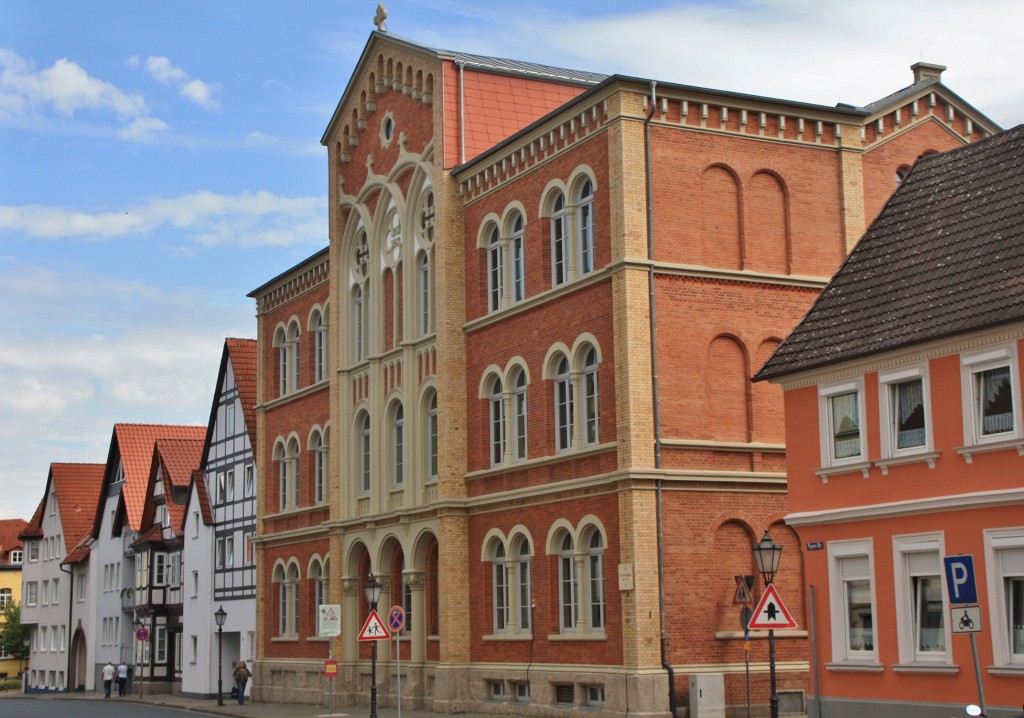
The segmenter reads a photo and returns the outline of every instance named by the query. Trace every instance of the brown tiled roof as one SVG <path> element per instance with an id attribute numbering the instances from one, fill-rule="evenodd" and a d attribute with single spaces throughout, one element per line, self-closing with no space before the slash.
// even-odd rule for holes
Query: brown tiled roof
<path id="1" fill-rule="evenodd" d="M 206 427 L 192 426 L 131 424 L 117 424 L 114 428 L 114 437 L 124 470 L 125 480 L 122 490 L 122 496 L 129 528 L 134 531 L 139 530 L 146 499 L 149 475 L 155 443 L 158 438 L 197 439 L 201 441 L 205 438 Z"/>
<path id="2" fill-rule="evenodd" d="M 43 538 L 42 520 L 43 512 L 45 505 L 45 500 L 48 493 L 48 489 L 37 506 L 32 517 L 19 535 L 19 539 L 39 538 Z"/>
<path id="3" fill-rule="evenodd" d="M 208 525 L 213 525 L 213 515 L 208 495 L 204 472 L 197 470 L 192 473 L 189 491 L 189 495 L 185 503 L 185 509 L 190 504 L 193 491 L 196 495 L 203 524 Z M 187 513 L 183 513 L 181 525 L 181 532 L 184 533 L 185 522 L 189 519 Z"/>
<path id="4" fill-rule="evenodd" d="M 22 548 L 22 542 L 19 537 L 22 532 L 28 526 L 28 522 L 23 519 L 4 519 L 0 521 L 0 565 L 8 565 L 10 562 L 10 551 Z"/>
<path id="5" fill-rule="evenodd" d="M 256 414 L 255 409 L 257 398 L 257 341 L 251 339 L 229 338 L 225 340 L 225 350 L 229 355 L 242 406 L 246 429 L 249 434 L 251 446 L 256 447 Z"/>
<path id="6" fill-rule="evenodd" d="M 180 528 L 184 507 L 174 503 L 172 487 L 188 487 L 193 471 L 199 467 L 202 457 L 204 439 L 170 439 L 162 438 L 157 440 L 154 452 L 154 464 L 159 459 L 165 479 L 165 500 L 170 516 L 171 526 Z"/>
<path id="7" fill-rule="evenodd" d="M 93 514 L 92 510 L 99 498 L 99 494 L 102 489 L 105 470 L 105 464 L 87 464 L 53 463 L 49 471 L 53 488 L 56 493 L 60 516 L 66 553 L 70 555 L 83 538 L 92 529 Z"/>
<path id="8" fill-rule="evenodd" d="M 920 159 L 802 321 L 755 376 L 755 380 L 770 379 L 946 337 L 1024 320 L 1024 125 L 971 145 Z"/>

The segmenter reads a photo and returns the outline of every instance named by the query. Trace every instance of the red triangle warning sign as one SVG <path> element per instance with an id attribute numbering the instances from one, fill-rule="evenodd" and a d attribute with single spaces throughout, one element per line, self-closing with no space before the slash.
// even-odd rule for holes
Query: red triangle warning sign
<path id="1" fill-rule="evenodd" d="M 797 629 L 797 624 L 783 603 L 773 584 L 769 584 L 755 608 L 747 627 L 751 630 Z"/>
<path id="2" fill-rule="evenodd" d="M 360 641 L 388 640 L 390 635 L 376 610 L 371 610 L 359 634 L 358 639 Z"/>

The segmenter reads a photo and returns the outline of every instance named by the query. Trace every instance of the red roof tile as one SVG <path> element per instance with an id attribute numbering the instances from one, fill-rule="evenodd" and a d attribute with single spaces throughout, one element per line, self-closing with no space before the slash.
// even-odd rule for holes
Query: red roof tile
<path id="1" fill-rule="evenodd" d="M 153 425 L 137 424 L 117 424 L 114 428 L 114 437 L 124 472 L 124 484 L 122 488 L 122 498 L 124 502 L 128 527 L 135 532 L 139 530 L 146 499 L 150 469 L 156 440 L 160 438 L 194 439 L 203 440 L 206 434 L 206 427 L 198 426 Z"/>
<path id="2" fill-rule="evenodd" d="M 256 416 L 255 409 L 257 398 L 257 341 L 251 339 L 229 338 L 225 340 L 225 347 L 230 359 L 242 406 L 244 418 L 251 445 L 255 447 Z"/>
<path id="3" fill-rule="evenodd" d="M 61 521 L 66 552 L 69 556 L 91 529 L 94 516 L 92 510 L 99 498 L 99 494 L 102 489 L 105 470 L 105 464 L 88 464 L 52 463 L 50 469 L 50 479 L 57 498 Z"/>
<path id="4" fill-rule="evenodd" d="M 10 551 L 22 548 L 22 543 L 19 536 L 24 529 L 28 526 L 28 522 L 23 519 L 8 519 L 4 520 L 0 520 L 0 565 L 8 565 L 10 561 Z"/>
<path id="5" fill-rule="evenodd" d="M 32 517 L 26 526 L 19 535 L 20 539 L 37 538 L 43 537 L 42 524 L 42 519 L 45 502 L 46 493 L 40 501 Z"/>
<path id="6" fill-rule="evenodd" d="M 193 471 L 199 468 L 205 440 L 199 439 L 162 439 L 157 439 L 154 451 L 154 462 L 159 460 L 165 479 L 165 499 L 172 527 L 181 527 L 184 506 L 174 503 L 172 487 L 188 487 Z"/>

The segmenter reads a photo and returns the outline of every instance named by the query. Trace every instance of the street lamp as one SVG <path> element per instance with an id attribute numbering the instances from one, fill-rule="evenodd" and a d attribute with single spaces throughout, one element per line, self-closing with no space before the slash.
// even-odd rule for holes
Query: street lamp
<path id="1" fill-rule="evenodd" d="M 782 546 L 773 542 L 766 528 L 764 535 L 760 541 L 753 549 L 754 558 L 759 571 L 762 575 L 766 587 L 772 584 L 781 560 Z M 776 675 L 774 633 L 774 629 L 769 629 L 770 690 L 770 718 L 778 718 L 779 714 L 778 705 L 778 697 L 776 687 Z"/>
<path id="2" fill-rule="evenodd" d="M 30 653 L 31 639 L 31 635 L 26 635 L 23 639 L 22 643 L 24 648 L 22 658 L 22 665 L 21 674 L 22 679 L 26 670 L 25 665 L 25 659 L 29 657 Z M 24 686 L 24 679 L 23 684 Z"/>
<path id="3" fill-rule="evenodd" d="M 227 613 L 221 605 L 214 615 L 216 624 L 218 628 L 218 705 L 223 706 L 223 692 L 222 647 L 222 640 L 223 626 L 226 619 Z"/>
<path id="4" fill-rule="evenodd" d="M 372 641 L 371 652 L 371 687 L 370 718 L 377 718 L 377 697 L 376 674 L 377 646 L 377 641 Z M 371 572 L 367 581 L 364 585 L 364 594 L 371 611 L 375 611 L 380 597 L 382 586 L 376 579 Z"/>

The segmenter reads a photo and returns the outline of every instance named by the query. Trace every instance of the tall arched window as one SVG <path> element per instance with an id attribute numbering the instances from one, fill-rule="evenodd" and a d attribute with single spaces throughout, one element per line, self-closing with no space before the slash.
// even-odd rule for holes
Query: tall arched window
<path id="1" fill-rule="evenodd" d="M 511 302 L 517 303 L 525 300 L 525 273 L 526 269 L 525 260 L 524 229 L 523 215 L 517 213 L 511 223 L 510 254 L 511 276 Z"/>
<path id="2" fill-rule="evenodd" d="M 426 449 L 427 482 L 436 482 L 438 477 L 438 412 L 436 391 L 431 390 L 426 403 L 426 429 L 425 433 Z"/>
<path id="3" fill-rule="evenodd" d="M 504 294 L 504 261 L 499 230 L 495 224 L 488 232 L 487 251 L 488 293 L 488 310 L 494 312 L 502 307 Z"/>
<path id="4" fill-rule="evenodd" d="M 513 444 L 513 454 L 516 461 L 527 459 L 527 388 L 525 372 L 519 370 L 512 379 Z"/>
<path id="5" fill-rule="evenodd" d="M 558 362 L 554 381 L 555 393 L 555 414 L 556 448 L 559 452 L 572 448 L 572 431 L 574 408 L 574 402 L 570 369 L 568 358 L 563 355 Z"/>
<path id="6" fill-rule="evenodd" d="M 426 336 L 433 332 L 434 328 L 433 307 L 433 275 L 429 251 L 422 251 L 419 256 L 417 267 L 418 297 L 418 315 L 420 336 Z"/>
<path id="7" fill-rule="evenodd" d="M 353 290 L 353 358 L 355 362 L 361 362 L 365 357 L 365 329 L 366 317 L 363 292 L 363 286 L 356 286 Z"/>
<path id="8" fill-rule="evenodd" d="M 370 463 L 370 419 L 367 413 L 363 412 L 358 422 L 358 448 L 359 488 L 359 493 L 363 495 L 367 495 L 371 492 Z"/>
<path id="9" fill-rule="evenodd" d="M 598 371 L 597 352 L 592 346 L 587 351 L 584 357 L 583 374 L 582 378 L 583 386 L 583 400 L 584 423 L 583 432 L 585 445 L 594 445 L 600 442 L 599 427 L 598 384 Z"/>
<path id="10" fill-rule="evenodd" d="M 393 411 L 391 423 L 391 439 L 390 443 L 391 451 L 391 478 L 393 487 L 398 488 L 404 486 L 404 411 L 400 402 Z"/>
<path id="11" fill-rule="evenodd" d="M 300 336 L 300 329 L 297 321 L 293 321 L 289 326 L 288 331 L 287 344 L 290 363 L 290 370 L 288 373 L 287 382 L 293 391 L 298 389 L 301 385 L 300 376 L 299 346 Z"/>
<path id="12" fill-rule="evenodd" d="M 326 338 L 325 325 L 323 319 L 323 315 L 320 310 L 315 310 L 312 316 L 310 324 L 310 328 L 313 335 L 314 367 L 314 382 L 320 382 L 325 378 L 326 364 Z"/>
<path id="13" fill-rule="evenodd" d="M 560 192 L 552 199 L 551 230 L 552 285 L 557 286 L 562 284 L 569 280 L 569 241 L 568 218 L 564 195 Z"/>
<path id="14" fill-rule="evenodd" d="M 594 235 L 593 212 L 593 184 L 588 178 L 580 187 L 577 203 L 576 218 L 576 249 L 578 256 L 579 275 L 584 275 L 594 271 Z"/>
<path id="15" fill-rule="evenodd" d="M 516 552 L 516 593 L 518 605 L 519 627 L 522 631 L 530 631 L 532 626 L 531 616 L 532 612 L 531 565 L 530 561 L 531 555 L 530 541 L 525 537 L 519 541 Z"/>
<path id="16" fill-rule="evenodd" d="M 491 465 L 496 466 L 502 464 L 504 460 L 505 446 L 505 412 L 502 383 L 500 379 L 496 377 L 492 380 L 489 396 L 490 428 L 491 458 Z"/>
<path id="17" fill-rule="evenodd" d="M 494 633 L 505 633 L 508 627 L 509 613 L 508 568 L 506 562 L 505 548 L 500 541 L 496 541 L 492 561 L 493 603 L 494 610 L 493 615 L 493 627 Z"/>
<path id="18" fill-rule="evenodd" d="M 560 631 L 565 632 L 574 632 L 576 627 L 578 614 L 578 606 L 577 599 L 579 590 L 575 559 L 574 544 L 571 534 L 566 532 L 560 542 L 558 555 L 559 575 Z"/>
<path id="19" fill-rule="evenodd" d="M 288 453 L 287 485 L 289 490 L 291 503 L 289 508 L 297 508 L 300 504 L 300 488 L 298 479 L 299 475 L 298 468 L 300 451 L 298 439 L 292 438 L 288 444 L 287 455 Z"/>
<path id="20" fill-rule="evenodd" d="M 315 503 L 319 504 L 325 502 L 325 463 L 323 439 L 319 431 L 315 431 L 311 437 L 310 448 L 313 464 L 313 477 L 314 499 Z"/>
<path id="21" fill-rule="evenodd" d="M 294 564 L 289 565 L 286 578 L 287 592 L 290 599 L 287 614 L 289 621 L 289 628 L 287 633 L 292 636 L 299 636 L 300 614 L 300 600 L 299 581 L 300 577 L 298 567 Z"/>
<path id="22" fill-rule="evenodd" d="M 309 578 L 312 590 L 312 609 L 311 624 L 316 626 L 319 619 L 319 614 L 320 606 L 324 604 L 327 599 L 326 586 L 326 576 L 322 565 L 319 560 L 314 559 L 310 567 Z"/>
<path id="23" fill-rule="evenodd" d="M 586 569 L 587 571 L 588 627 L 593 630 L 603 630 L 605 623 L 605 601 L 603 560 L 604 546 L 602 535 L 598 530 L 592 529 L 587 545 Z"/>
<path id="24" fill-rule="evenodd" d="M 287 337 L 284 328 L 280 328 L 275 332 L 274 345 L 277 349 L 278 363 L 278 386 L 279 396 L 284 396 L 288 391 L 289 363 L 289 351 Z"/>

